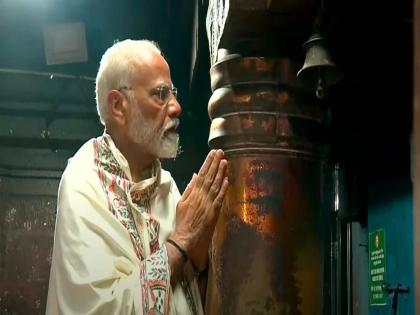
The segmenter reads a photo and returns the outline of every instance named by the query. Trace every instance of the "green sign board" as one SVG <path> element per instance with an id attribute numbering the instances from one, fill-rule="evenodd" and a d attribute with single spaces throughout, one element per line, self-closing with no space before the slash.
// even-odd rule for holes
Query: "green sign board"
<path id="1" fill-rule="evenodd" d="M 370 270 L 369 277 L 370 305 L 387 305 L 387 294 L 385 289 L 386 281 L 386 254 L 385 229 L 380 229 L 369 234 L 369 264 Z"/>

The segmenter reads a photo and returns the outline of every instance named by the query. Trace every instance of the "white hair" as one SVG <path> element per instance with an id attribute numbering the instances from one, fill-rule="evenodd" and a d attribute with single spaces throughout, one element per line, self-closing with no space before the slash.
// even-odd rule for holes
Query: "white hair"
<path id="1" fill-rule="evenodd" d="M 97 109 L 101 123 L 105 126 L 109 114 L 107 100 L 109 90 L 116 89 L 123 87 L 130 87 L 134 72 L 133 65 L 133 61 L 139 58 L 144 51 L 149 50 L 153 50 L 161 54 L 161 52 L 158 46 L 155 42 L 147 40 L 134 40 L 128 39 L 120 42 L 117 42 L 106 51 L 102 57 L 96 79 L 96 87 L 95 91 L 96 95 L 96 103 Z"/>

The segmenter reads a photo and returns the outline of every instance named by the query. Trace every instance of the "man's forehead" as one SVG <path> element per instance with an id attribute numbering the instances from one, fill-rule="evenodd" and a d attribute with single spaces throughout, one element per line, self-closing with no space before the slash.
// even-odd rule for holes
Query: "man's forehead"
<path id="1" fill-rule="evenodd" d="M 165 59 L 156 51 L 150 50 L 145 51 L 141 52 L 135 60 L 134 65 L 135 69 L 134 74 L 134 78 L 143 79 L 152 79 L 157 76 L 162 77 L 170 77 L 170 72 L 169 67 Z"/>
<path id="2" fill-rule="evenodd" d="M 158 67 L 162 65 L 167 65 L 166 61 L 159 51 L 150 48 L 142 50 L 137 53 L 137 58 L 135 58 L 136 63 L 140 66 L 143 66 Z"/>

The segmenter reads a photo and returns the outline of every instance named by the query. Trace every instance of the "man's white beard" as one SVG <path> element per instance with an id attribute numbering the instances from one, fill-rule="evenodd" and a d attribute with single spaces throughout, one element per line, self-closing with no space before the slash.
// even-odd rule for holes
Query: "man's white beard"
<path id="1" fill-rule="evenodd" d="M 157 156 L 159 158 L 175 158 L 178 152 L 179 138 L 178 132 L 175 131 L 179 124 L 179 119 L 175 118 L 171 119 L 163 128 L 159 129 L 154 120 L 144 118 L 139 108 L 133 104 L 131 114 L 129 129 L 129 136 L 131 140 L 140 145 L 147 151 L 152 154 Z"/>

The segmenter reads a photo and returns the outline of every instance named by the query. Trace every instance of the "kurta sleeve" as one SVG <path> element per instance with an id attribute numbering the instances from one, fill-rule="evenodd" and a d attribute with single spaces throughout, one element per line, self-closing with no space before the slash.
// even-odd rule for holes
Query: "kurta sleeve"
<path id="1" fill-rule="evenodd" d="M 160 246 L 146 258 L 141 261 L 136 255 L 126 229 L 107 208 L 107 202 L 101 193 L 100 189 L 95 189 L 94 185 L 86 183 L 74 183 L 68 180 L 63 176 L 59 191 L 56 227 L 47 306 L 47 314 L 170 314 L 170 297 L 172 293 L 170 283 L 170 274 L 166 249 L 164 245 Z"/>

